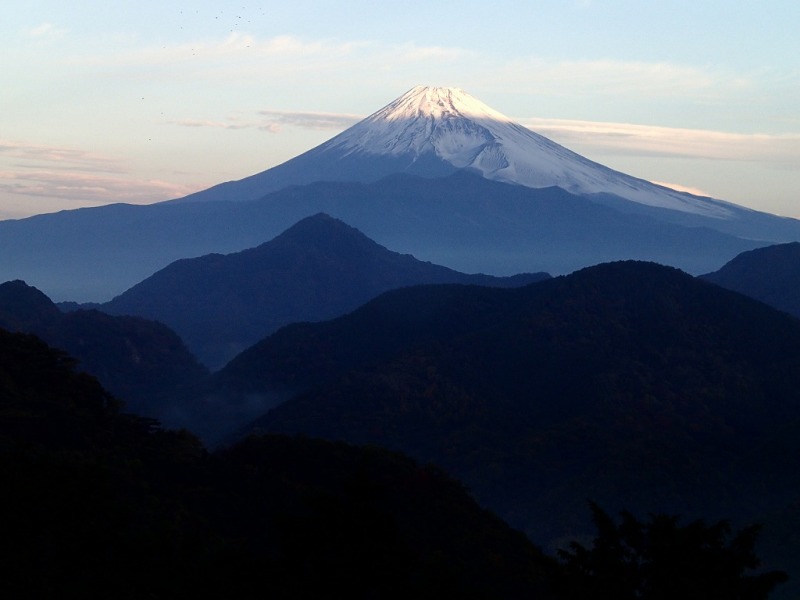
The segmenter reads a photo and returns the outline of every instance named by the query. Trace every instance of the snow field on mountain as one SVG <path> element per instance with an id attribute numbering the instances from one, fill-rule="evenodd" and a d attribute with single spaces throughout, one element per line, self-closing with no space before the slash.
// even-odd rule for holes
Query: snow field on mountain
<path id="1" fill-rule="evenodd" d="M 346 156 L 354 153 L 379 156 L 411 156 L 410 163 L 424 155 L 432 154 L 457 168 L 471 168 L 490 179 L 537 188 L 557 186 L 576 194 L 608 193 L 642 204 L 719 218 L 730 218 L 733 212 L 726 205 L 669 189 L 613 170 L 583 157 L 546 138 L 515 123 L 462 90 L 455 88 L 417 86 L 393 102 L 329 141 L 323 147 L 339 150 Z"/>

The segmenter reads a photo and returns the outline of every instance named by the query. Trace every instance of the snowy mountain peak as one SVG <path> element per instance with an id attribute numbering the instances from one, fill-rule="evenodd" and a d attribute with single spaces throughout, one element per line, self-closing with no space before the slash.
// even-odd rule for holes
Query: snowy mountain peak
<path id="1" fill-rule="evenodd" d="M 496 171 L 509 166 L 502 153 L 495 152 L 500 135 L 496 130 L 498 125 L 513 126 L 509 119 L 458 88 L 416 86 L 386 106 L 325 144 L 349 152 L 392 156 L 409 155 L 413 158 L 432 154 L 457 168 L 478 168 L 485 176 L 503 180 Z"/>
<path id="2" fill-rule="evenodd" d="M 508 118 L 494 110 L 459 88 L 416 86 L 388 105 L 370 117 L 372 121 L 383 119 L 389 121 L 405 120 L 419 118 L 443 119 L 457 117 L 464 117 L 474 119 L 489 119 L 510 122 Z"/>
<path id="3" fill-rule="evenodd" d="M 439 163 L 454 169 L 470 169 L 489 179 L 536 188 L 556 186 L 576 194 L 611 194 L 642 204 L 722 218 L 730 217 L 730 208 L 724 203 L 685 194 L 615 171 L 581 156 L 554 142 L 516 123 L 459 88 L 416 86 L 384 107 L 319 147 L 319 154 L 349 159 L 360 158 L 392 159 L 412 170 L 413 165 Z"/>

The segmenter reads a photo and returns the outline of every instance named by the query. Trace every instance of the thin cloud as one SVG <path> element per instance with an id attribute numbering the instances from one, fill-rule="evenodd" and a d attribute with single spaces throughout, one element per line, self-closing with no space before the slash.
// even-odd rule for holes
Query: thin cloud
<path id="1" fill-rule="evenodd" d="M 139 181 L 123 177 L 114 177 L 83 173 L 52 171 L 30 171 L 20 172 L 0 171 L 0 191 L 7 194 L 95 203 L 108 203 L 111 198 L 116 202 L 145 203 L 183 196 L 198 190 L 192 186 L 181 185 L 158 180 Z"/>
<path id="2" fill-rule="evenodd" d="M 761 161 L 791 169 L 800 168 L 800 134 L 748 134 L 623 123 L 539 118 L 523 118 L 516 121 L 528 128 L 570 148 L 608 155 L 676 157 L 721 160 Z M 272 133 L 282 132 L 284 127 L 295 127 L 316 130 L 342 131 L 365 117 L 358 114 L 272 110 L 266 109 L 256 113 L 259 118 L 230 117 L 225 120 L 201 119 L 186 119 L 171 122 L 182 127 L 204 127 L 234 130 L 253 128 Z"/>
<path id="3" fill-rule="evenodd" d="M 171 123 L 182 127 L 197 128 L 217 128 L 235 130 L 251 128 L 257 126 L 255 123 L 251 123 L 238 121 L 222 121 L 195 119 L 182 119 L 184 120 L 172 121 Z"/>
<path id="4" fill-rule="evenodd" d="M 98 66 L 127 67 L 150 66 L 164 69 L 172 64 L 183 64 L 189 61 L 214 63 L 232 61 L 237 59 L 258 60 L 294 60 L 316 58 L 329 59 L 351 55 L 357 48 L 365 46 L 364 42 L 342 42 L 334 40 L 305 41 L 297 37 L 284 35 L 266 39 L 260 39 L 250 34 L 239 32 L 233 32 L 221 40 L 201 40 L 179 44 L 135 48 L 103 56 L 81 57 L 73 58 L 72 62 Z"/>
<path id="5" fill-rule="evenodd" d="M 272 123 L 281 126 L 285 125 L 317 130 L 342 130 L 351 126 L 362 119 L 364 116 L 343 113 L 308 112 L 267 110 L 263 110 L 258 113 L 266 118 L 267 123 Z"/>
<path id="6" fill-rule="evenodd" d="M 664 156 L 728 160 L 761 161 L 797 168 L 800 163 L 800 133 L 780 134 L 749 134 L 631 124 L 569 120 L 528 118 L 520 120 L 523 125 L 566 146 L 577 146 L 606 154 Z"/>
<path id="7" fill-rule="evenodd" d="M 476 54 L 460 47 L 426 46 L 419 46 L 413 43 L 409 43 L 387 49 L 390 53 L 395 54 L 402 60 L 411 62 L 436 60 L 434 61 L 454 61 L 460 59 L 468 58 Z"/>
<path id="8" fill-rule="evenodd" d="M 35 197 L 85 203 L 98 203 L 119 202 L 144 203 L 182 196 L 198 190 L 194 187 L 157 180 L 138 180 L 125 169 L 119 160 L 74 148 L 17 141 L 0 140 L 0 193 L 10 196 Z"/>
<path id="9" fill-rule="evenodd" d="M 239 117 L 230 117 L 225 120 L 201 119 L 184 119 L 170 122 L 173 124 L 184 127 L 201 128 L 205 127 L 222 129 L 235 130 L 252 128 L 273 133 L 280 133 L 285 126 L 317 130 L 341 131 L 354 124 L 363 118 L 358 114 L 291 111 L 269 110 L 265 109 L 257 112 L 252 119 L 243 119 Z"/>
<path id="10" fill-rule="evenodd" d="M 25 34 L 29 37 L 37 39 L 54 39 L 63 37 L 67 31 L 66 29 L 60 28 L 49 22 L 44 22 L 36 26 L 25 30 Z"/>
<path id="11" fill-rule="evenodd" d="M 39 168 L 42 163 L 60 166 L 73 169 L 106 172 L 119 172 L 123 170 L 118 160 L 80 149 L 60 146 L 39 144 L 0 139 L 0 158 L 34 161 L 33 168 Z"/>
<path id="12" fill-rule="evenodd" d="M 561 98 L 575 98 L 590 95 L 598 98 L 617 97 L 624 102 L 634 101 L 638 98 L 647 99 L 648 105 L 662 98 L 673 105 L 680 101 L 690 102 L 694 105 L 719 102 L 727 98 L 735 98 L 756 93 L 769 76 L 768 72 L 733 73 L 720 69 L 665 62 L 629 61 L 604 59 L 598 60 L 552 60 L 539 57 L 522 57 L 505 61 L 483 77 L 495 86 L 507 88 L 517 94 L 522 93 Z"/>
<path id="13" fill-rule="evenodd" d="M 201 78 L 205 83 L 211 79 L 236 82 L 277 77 L 289 85 L 301 75 L 313 74 L 315 79 L 328 75 L 349 76 L 354 72 L 379 72 L 397 67 L 410 69 L 427 68 L 432 65 L 465 63 L 475 57 L 474 53 L 462 48 L 410 43 L 389 45 L 375 40 L 306 39 L 289 35 L 261 38 L 252 34 L 235 31 L 223 38 L 210 38 L 176 44 L 143 47 L 131 46 L 116 50 L 69 56 L 62 60 L 69 68 L 104 69 L 118 76 L 145 79 L 171 78 L 180 80 Z"/>
<path id="14" fill-rule="evenodd" d="M 678 183 L 671 183 L 659 181 L 652 181 L 654 184 L 673 189 L 677 191 L 682 192 L 688 193 L 696 196 L 707 197 L 712 197 L 711 194 L 699 188 L 690 186 L 686 186 Z"/>

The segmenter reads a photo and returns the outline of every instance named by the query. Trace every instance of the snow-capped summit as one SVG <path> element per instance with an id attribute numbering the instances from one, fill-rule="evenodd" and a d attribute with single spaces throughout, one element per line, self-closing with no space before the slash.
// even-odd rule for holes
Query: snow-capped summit
<path id="1" fill-rule="evenodd" d="M 520 125 L 458 88 L 417 86 L 384 107 L 328 141 L 276 167 L 236 182 L 229 182 L 189 196 L 184 200 L 240 200 L 255 199 L 277 189 L 321 181 L 346 181 L 371 182 L 396 173 L 406 173 L 429 177 L 445 176 L 461 169 L 467 169 L 489 179 L 534 188 L 559 187 L 577 195 L 608 194 L 636 203 L 714 218 L 729 219 L 739 208 L 724 202 L 695 196 L 670 189 L 613 170 L 586 158 Z"/>
<path id="2" fill-rule="evenodd" d="M 457 168 L 477 168 L 487 176 L 509 166 L 501 153 L 497 153 L 500 128 L 514 126 L 511 121 L 460 89 L 417 86 L 396 100 L 328 142 L 325 147 L 352 153 L 399 156 L 404 155 L 419 157 L 431 153 Z"/>
<path id="3" fill-rule="evenodd" d="M 729 211 L 725 205 L 678 192 L 613 170 L 583 157 L 548 139 L 520 125 L 458 88 L 417 86 L 386 106 L 321 146 L 320 150 L 340 152 L 346 156 L 354 154 L 381 156 L 406 157 L 410 164 L 435 157 L 457 169 L 471 169 L 490 179 L 537 188 L 556 186 L 577 194 L 609 193 L 642 204 L 725 218 Z"/>

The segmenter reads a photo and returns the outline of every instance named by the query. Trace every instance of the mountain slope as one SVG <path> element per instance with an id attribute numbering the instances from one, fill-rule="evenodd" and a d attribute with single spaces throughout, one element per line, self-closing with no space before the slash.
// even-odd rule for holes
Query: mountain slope
<path id="1" fill-rule="evenodd" d="M 6 598 L 78 597 L 83 598 L 276 598 L 321 597 L 438 598 L 449 593 L 471 598 L 552 598 L 544 586 L 551 563 L 520 534 L 477 505 L 461 485 L 436 470 L 387 451 L 282 437 L 257 438 L 210 456 L 189 433 L 161 430 L 154 421 L 120 413 L 114 399 L 92 378 L 73 369 L 71 361 L 36 338 L 0 330 L 0 477 L 4 485 L 0 501 L 0 546 L 5 560 L 0 592 Z"/>
<path id="2" fill-rule="evenodd" d="M 254 248 L 225 256 L 216 254 L 178 261 L 159 271 L 101 307 L 105 312 L 141 316 L 163 322 L 176 331 L 198 357 L 211 368 L 218 368 L 238 353 L 282 326 L 298 321 L 318 321 L 335 317 L 350 311 L 383 292 L 394 288 L 423 283 L 464 283 L 502 287 L 522 285 L 547 278 L 545 273 L 519 275 L 507 278 L 466 274 L 389 251 L 346 224 L 324 214 L 318 214 L 300 221 L 271 241 Z"/>
<path id="3" fill-rule="evenodd" d="M 242 355 L 216 376 L 250 384 L 250 394 L 291 388 L 295 395 L 256 422 L 256 430 L 291 432 L 386 446 L 441 465 L 464 481 L 480 501 L 543 543 L 581 532 L 586 525 L 581 507 L 587 497 L 607 507 L 623 507 L 641 513 L 660 511 L 692 517 L 754 519 L 782 511 L 800 496 L 800 477 L 784 457 L 796 453 L 800 410 L 795 399 L 800 380 L 800 323 L 764 305 L 670 269 L 651 264 L 621 263 L 590 268 L 571 275 L 513 290 L 443 287 L 412 288 L 388 293 L 346 317 L 328 323 L 299 325 L 280 331 Z M 380 347 L 361 347 L 375 337 Z"/>
<path id="4" fill-rule="evenodd" d="M 704 227 L 753 240 L 782 242 L 800 240 L 800 222 L 760 212 L 715 199 L 679 192 L 611 169 L 588 159 L 516 123 L 460 89 L 417 86 L 376 112 L 325 143 L 280 165 L 241 180 L 222 184 L 186 197 L 177 201 L 255 200 L 267 193 L 293 185 L 303 185 L 318 181 L 342 181 L 373 182 L 393 174 L 404 173 L 433 178 L 446 176 L 460 170 L 468 170 L 488 179 L 539 189 L 557 187 L 623 212 L 647 215 L 656 220 L 692 227 Z"/>
<path id="5" fill-rule="evenodd" d="M 702 275 L 701 278 L 726 288 L 742 293 L 800 318 L 800 243 L 794 243 L 774 245 L 744 253 L 736 257 L 716 272 Z"/>
<path id="6" fill-rule="evenodd" d="M 44 293 L 20 280 L 0 284 L 0 326 L 8 330 L 35 334 L 51 345 L 67 352 L 78 360 L 81 368 L 97 378 L 115 395 L 126 402 L 128 409 L 139 414 L 151 415 L 159 410 L 159 402 L 172 389 L 204 378 L 208 373 L 189 352 L 175 333 L 163 324 L 136 317 L 111 316 L 95 310 L 84 310 L 62 313 Z"/>
<path id="7" fill-rule="evenodd" d="M 268 192 L 288 186 L 324 180 L 373 182 L 389 174 L 402 172 L 426 176 L 442 176 L 461 169 L 468 169 L 490 179 L 536 188 L 559 187 L 575 194 L 609 193 L 639 203 L 720 218 L 728 218 L 737 207 L 713 200 L 678 192 L 620 173 L 589 160 L 515 123 L 462 90 L 455 88 L 417 86 L 373 114 L 327 142 L 277 167 L 237 182 L 233 182 L 185 197 L 182 201 L 255 199 Z"/>

